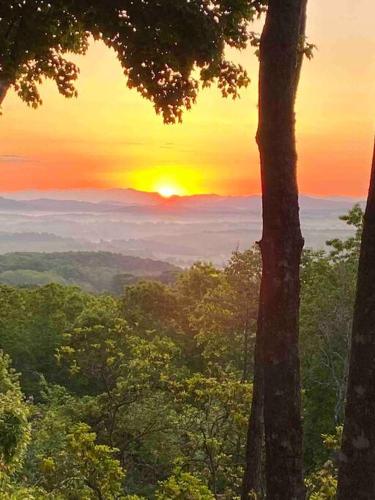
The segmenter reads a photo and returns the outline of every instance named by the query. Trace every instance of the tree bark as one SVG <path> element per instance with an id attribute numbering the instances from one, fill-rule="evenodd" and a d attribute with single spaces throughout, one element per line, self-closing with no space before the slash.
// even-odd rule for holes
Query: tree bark
<path id="1" fill-rule="evenodd" d="M 263 402 L 264 404 L 264 379 L 262 366 L 260 362 L 261 352 L 261 337 L 260 330 L 262 323 L 261 312 L 259 308 L 257 327 L 254 363 L 253 394 L 247 434 L 245 465 L 245 470 L 242 485 L 241 500 L 248 500 L 254 498 L 254 493 L 259 499 L 261 494 L 262 472 L 262 454 L 264 435 Z"/>
<path id="2" fill-rule="evenodd" d="M 354 312 L 347 395 L 342 448 L 339 458 L 338 500 L 350 500 L 354 497 L 359 500 L 369 500 L 375 498 L 375 145 L 374 151 L 370 184 L 366 210 L 364 217 L 363 231 L 360 255 L 356 298 Z"/>
<path id="3" fill-rule="evenodd" d="M 264 378 L 264 415 L 266 454 L 266 481 L 267 497 L 271 500 L 299 500 L 304 498 L 302 434 L 299 354 L 298 344 L 299 330 L 298 318 L 299 314 L 300 281 L 299 272 L 303 240 L 300 227 L 297 180 L 296 175 L 297 159 L 295 137 L 295 102 L 303 56 L 307 0 L 269 0 L 265 26 L 262 34 L 260 48 L 259 104 L 259 124 L 257 138 L 260 153 L 263 202 L 263 235 L 260 243 L 263 265 L 260 308 L 262 312 L 261 341 L 261 361 Z"/>

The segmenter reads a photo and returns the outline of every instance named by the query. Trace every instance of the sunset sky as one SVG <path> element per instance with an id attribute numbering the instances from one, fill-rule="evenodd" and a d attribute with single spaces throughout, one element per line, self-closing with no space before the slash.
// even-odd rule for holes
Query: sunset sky
<path id="1" fill-rule="evenodd" d="M 135 92 L 127 89 L 119 64 L 112 53 L 100 44 L 94 44 L 86 57 L 79 59 L 81 74 L 78 84 L 79 98 L 69 101 L 60 96 L 53 85 L 46 84 L 41 88 L 44 106 L 37 111 L 27 108 L 14 94 L 9 94 L 3 106 L 3 115 L 0 119 L 0 191 L 6 191 L 36 188 L 106 187 L 129 187 L 150 191 L 162 191 L 166 194 L 190 194 L 206 192 L 225 194 L 250 194 L 259 192 L 259 165 L 257 148 L 254 139 L 257 122 L 257 80 L 258 62 L 252 51 L 232 54 L 248 68 L 253 82 L 238 101 L 223 100 L 216 88 L 202 92 L 194 109 L 185 115 L 183 125 L 164 126 L 160 117 L 155 116 L 152 106 Z M 298 99 L 298 117 L 299 183 L 302 192 L 319 195 L 340 195 L 363 196 L 367 188 L 375 122 L 375 0 L 309 0 L 309 40 L 319 46 L 313 61 L 305 63 Z"/>

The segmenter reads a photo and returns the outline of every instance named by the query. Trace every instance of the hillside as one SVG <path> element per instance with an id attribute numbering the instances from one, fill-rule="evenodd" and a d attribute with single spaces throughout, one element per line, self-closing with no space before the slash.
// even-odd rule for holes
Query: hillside
<path id="1" fill-rule="evenodd" d="M 53 282 L 68 285 L 77 285 L 88 291 L 95 292 L 104 292 L 121 293 L 123 286 L 137 281 L 142 278 L 150 278 L 168 283 L 180 269 L 166 262 L 105 252 L 57 252 L 53 253 L 19 252 L 0 255 L 0 283 L 9 285 L 22 286 L 28 285 L 33 286 L 43 285 Z"/>

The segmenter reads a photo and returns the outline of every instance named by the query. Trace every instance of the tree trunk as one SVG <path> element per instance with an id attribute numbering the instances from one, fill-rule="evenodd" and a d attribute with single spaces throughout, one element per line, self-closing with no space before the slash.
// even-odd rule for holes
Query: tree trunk
<path id="1" fill-rule="evenodd" d="M 356 499 L 370 500 L 375 498 L 375 146 L 374 150 L 370 186 L 364 220 L 362 241 L 359 264 L 357 290 L 354 314 L 345 417 L 342 448 L 339 460 L 338 500 L 351 500 L 354 494 Z"/>
<path id="2" fill-rule="evenodd" d="M 257 327 L 254 363 L 253 392 L 250 417 L 249 418 L 246 447 L 245 470 L 242 485 L 241 500 L 248 500 L 254 498 L 254 493 L 259 499 L 261 494 L 262 466 L 262 453 L 264 433 L 263 405 L 264 385 L 264 379 L 262 366 L 260 362 L 261 352 L 261 335 L 259 330 L 262 324 L 262 319 L 260 310 L 259 308 Z"/>
<path id="3" fill-rule="evenodd" d="M 261 361 L 264 378 L 264 416 L 266 451 L 266 481 L 267 497 L 271 500 L 291 500 L 304 498 L 301 408 L 299 355 L 298 345 L 299 329 L 298 323 L 300 288 L 299 270 L 303 241 L 300 228 L 297 181 L 296 176 L 297 157 L 295 139 L 295 101 L 302 62 L 307 0 L 269 0 L 267 15 L 260 46 L 259 111 L 259 124 L 257 139 L 260 152 L 263 201 L 263 235 L 260 243 L 263 265 L 261 292 L 262 325 L 260 329 L 262 337 Z"/>

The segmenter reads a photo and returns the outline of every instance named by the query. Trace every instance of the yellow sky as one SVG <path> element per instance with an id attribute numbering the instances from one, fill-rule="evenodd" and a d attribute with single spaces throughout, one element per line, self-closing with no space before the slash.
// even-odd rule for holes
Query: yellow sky
<path id="1" fill-rule="evenodd" d="M 258 153 L 254 139 L 257 121 L 257 61 L 250 51 L 233 55 L 248 68 L 253 81 L 237 102 L 222 99 L 216 89 L 204 90 L 193 110 L 185 115 L 183 125 L 167 126 L 155 115 L 151 105 L 135 92 L 127 89 L 118 63 L 112 53 L 100 44 L 94 44 L 86 57 L 80 59 L 81 75 L 78 85 L 79 99 L 67 101 L 60 96 L 52 85 L 47 84 L 42 87 L 44 106 L 37 111 L 29 109 L 14 95 L 10 94 L 5 102 L 0 120 L 0 190 L 40 188 L 60 188 L 90 186 L 103 187 L 131 187 L 147 190 L 159 190 L 167 187 L 179 193 L 213 192 L 226 194 L 253 193 L 259 191 Z M 316 194 L 364 195 L 367 187 L 375 120 L 375 0 L 310 0 L 309 15 L 309 39 L 319 46 L 314 61 L 305 63 L 299 94 L 298 109 L 299 182 L 302 192 Z"/>

